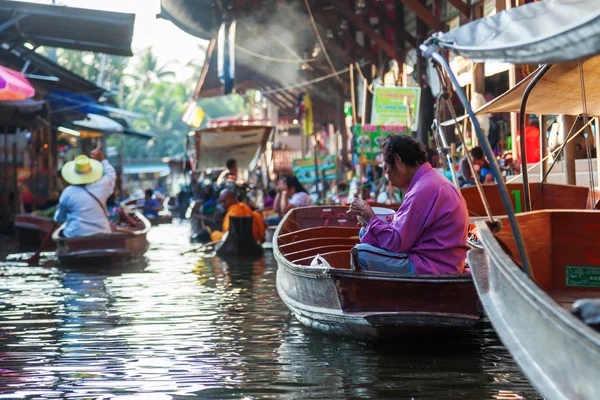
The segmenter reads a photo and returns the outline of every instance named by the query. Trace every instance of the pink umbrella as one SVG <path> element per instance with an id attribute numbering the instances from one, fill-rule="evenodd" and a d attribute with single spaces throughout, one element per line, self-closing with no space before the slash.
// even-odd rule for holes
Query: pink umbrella
<path id="1" fill-rule="evenodd" d="M 24 100 L 31 97 L 35 94 L 35 90 L 26 78 L 20 73 L 14 70 L 1 66 L 0 67 L 0 101 L 5 100 Z"/>

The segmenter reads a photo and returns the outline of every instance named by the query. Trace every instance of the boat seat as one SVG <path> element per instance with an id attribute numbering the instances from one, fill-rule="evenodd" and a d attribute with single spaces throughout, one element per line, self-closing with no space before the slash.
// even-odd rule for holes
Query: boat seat
<path id="1" fill-rule="evenodd" d="M 302 250 L 286 254 L 286 258 L 294 262 L 301 259 L 308 257 L 313 257 L 319 254 L 325 254 L 330 252 L 343 250 L 348 251 L 354 247 L 354 244 L 343 244 L 339 245 L 321 246 L 318 247 L 307 249 Z"/>
<path id="2" fill-rule="evenodd" d="M 341 237 L 349 237 L 358 236 L 359 229 L 354 227 L 316 227 L 312 228 L 308 228 L 278 236 L 278 241 L 279 245 L 285 244 L 301 240 L 312 238 Z"/>
<path id="3" fill-rule="evenodd" d="M 279 250 L 282 254 L 287 255 L 291 253 L 303 250 L 308 250 L 313 248 L 325 246 L 342 245 L 350 245 L 352 246 L 360 242 L 358 238 L 336 237 L 330 237 L 328 238 L 313 238 L 301 240 L 279 246 Z"/>
<path id="4" fill-rule="evenodd" d="M 320 254 L 330 265 L 332 268 L 341 269 L 350 269 L 350 259 L 351 255 L 350 250 L 339 250 L 321 254 Z M 309 266 L 314 258 L 314 256 L 310 256 L 294 261 L 295 264 Z"/>

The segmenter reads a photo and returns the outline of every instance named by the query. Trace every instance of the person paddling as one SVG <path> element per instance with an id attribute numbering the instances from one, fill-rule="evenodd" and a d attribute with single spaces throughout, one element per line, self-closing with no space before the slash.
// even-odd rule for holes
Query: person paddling
<path id="1" fill-rule="evenodd" d="M 67 223 L 61 233 L 68 238 L 72 237 L 89 236 L 97 234 L 112 233 L 106 209 L 106 200 L 113 194 L 117 176 L 116 171 L 105 158 L 100 148 L 91 151 L 90 158 L 84 155 L 80 155 L 73 160 L 66 163 L 61 170 L 64 180 L 70 184 L 60 195 L 58 207 L 53 219 L 59 223 Z"/>

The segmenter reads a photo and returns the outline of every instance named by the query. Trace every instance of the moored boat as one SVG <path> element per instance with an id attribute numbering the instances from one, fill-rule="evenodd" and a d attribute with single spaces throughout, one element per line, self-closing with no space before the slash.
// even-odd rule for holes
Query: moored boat
<path id="1" fill-rule="evenodd" d="M 25 214 L 16 214 L 14 224 L 20 246 L 23 247 L 35 247 L 39 246 L 47 235 L 53 232 L 54 226 L 54 220 L 51 218 L 38 215 L 31 213 Z M 48 241 L 43 250 L 50 250 L 54 248 L 54 242 Z"/>
<path id="2" fill-rule="evenodd" d="M 600 215 L 597 211 L 547 210 L 521 214 L 517 216 L 529 257 L 530 277 L 522 270 L 520 257 L 510 227 L 506 221 L 497 233 L 493 233 L 484 221 L 475 222 L 479 231 L 478 235 L 484 249 L 472 249 L 468 255 L 469 263 L 480 298 L 496 332 L 531 382 L 542 395 L 549 399 L 600 399 L 600 382 L 597 375 L 600 370 L 600 333 L 585 323 L 572 312 L 574 302 L 580 299 L 600 299 L 600 248 L 597 243 L 600 226 Z M 600 312 L 596 312 L 596 319 L 600 319 Z"/>
<path id="3" fill-rule="evenodd" d="M 66 238 L 61 236 L 62 226 L 53 233 L 53 238 L 56 243 L 56 253 L 59 260 L 62 264 L 74 265 L 78 266 L 99 265 L 108 266 L 122 262 L 142 257 L 148 248 L 149 244 L 146 237 L 151 225 L 149 221 L 141 214 L 135 213 L 135 219 L 139 221 L 139 226 L 135 227 L 117 227 L 116 231 L 109 234 L 104 234 L 82 237 Z"/>
<path id="4" fill-rule="evenodd" d="M 346 216 L 346 207 L 313 206 L 293 209 L 286 215 L 276 231 L 273 242 L 273 251 L 278 264 L 277 279 L 277 289 L 281 298 L 299 321 L 304 325 L 325 332 L 361 340 L 385 339 L 402 335 L 429 336 L 459 332 L 474 325 L 479 319 L 477 295 L 470 274 L 450 275 L 405 275 L 380 272 L 354 270 L 351 261 L 351 249 L 358 242 L 359 222 Z M 329 265 L 310 266 L 316 255 L 321 256 Z"/>

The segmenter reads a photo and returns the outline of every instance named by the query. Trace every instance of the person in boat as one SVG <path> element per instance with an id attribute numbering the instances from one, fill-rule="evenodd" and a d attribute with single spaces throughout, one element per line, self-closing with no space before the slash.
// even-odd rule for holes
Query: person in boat
<path id="1" fill-rule="evenodd" d="M 226 168 L 219 176 L 216 181 L 217 187 L 221 187 L 225 182 L 230 181 L 235 182 L 237 178 L 238 172 L 238 168 L 236 159 L 231 158 L 226 163 Z"/>
<path id="2" fill-rule="evenodd" d="M 154 218 L 158 217 L 158 212 L 162 210 L 162 206 L 159 200 L 153 197 L 154 193 L 152 189 L 147 189 L 145 192 L 145 197 L 143 207 L 143 215 L 150 218 Z"/>
<path id="3" fill-rule="evenodd" d="M 108 218 L 110 222 L 113 232 L 117 226 L 122 225 L 134 227 L 137 225 L 136 221 L 126 212 L 118 201 L 119 195 L 118 185 L 115 185 L 115 189 L 112 195 L 108 198 L 106 202 L 108 214 Z"/>
<path id="4" fill-rule="evenodd" d="M 66 227 L 60 232 L 66 238 L 112 233 L 105 206 L 106 201 L 114 191 L 116 180 L 116 171 L 105 158 L 100 148 L 91 152 L 89 159 L 86 155 L 81 155 L 66 163 L 61 170 L 61 174 L 65 181 L 70 184 L 60 195 L 58 207 L 53 219 L 60 224 L 66 222 Z"/>
<path id="5" fill-rule="evenodd" d="M 475 179 L 468 162 L 466 154 L 459 162 L 459 170 L 457 174 L 457 178 L 459 182 L 461 188 L 465 187 L 474 186 L 476 185 Z M 481 169 L 485 164 L 485 156 L 483 151 L 481 147 L 476 146 L 471 149 L 470 153 L 476 174 L 480 175 Z"/>
<path id="6" fill-rule="evenodd" d="M 256 241 L 261 243 L 265 241 L 266 235 L 265 225 L 261 215 L 257 212 L 253 211 L 248 205 L 238 200 L 235 193 L 229 189 L 223 189 L 219 195 L 219 202 L 225 211 L 225 216 L 223 222 L 223 231 L 213 231 L 211 234 L 211 241 L 217 241 L 221 240 L 223 236 L 229 229 L 230 220 L 229 219 L 230 216 L 238 217 L 245 216 L 253 216 L 253 221 L 252 228 L 253 236 Z"/>
<path id="7" fill-rule="evenodd" d="M 366 222 L 359 235 L 361 243 L 355 246 L 358 251 L 358 268 L 365 270 L 373 270 L 398 273 L 419 274 L 454 274 L 463 272 L 467 252 L 468 212 L 466 203 L 458 188 L 428 164 L 424 144 L 408 135 L 391 135 L 381 144 L 385 171 L 391 184 L 406 191 L 403 203 L 396 212 L 391 221 L 385 222 L 375 215 L 370 205 L 365 200 L 354 198 L 350 205 L 348 214 L 359 216 Z"/>
<path id="8" fill-rule="evenodd" d="M 277 192 L 275 189 L 271 188 L 269 188 L 268 192 L 268 196 L 265 200 L 264 204 L 264 208 L 272 208 L 274 204 L 275 198 L 277 194 Z"/>

